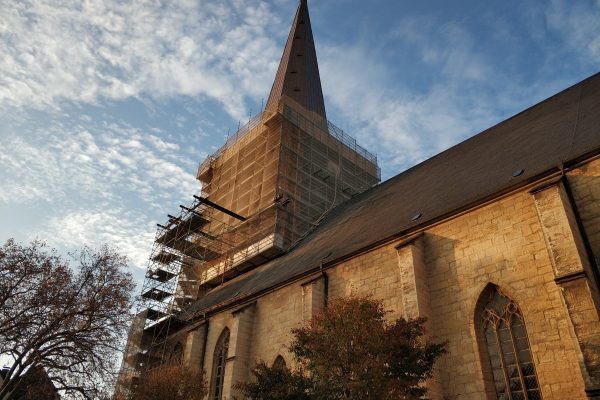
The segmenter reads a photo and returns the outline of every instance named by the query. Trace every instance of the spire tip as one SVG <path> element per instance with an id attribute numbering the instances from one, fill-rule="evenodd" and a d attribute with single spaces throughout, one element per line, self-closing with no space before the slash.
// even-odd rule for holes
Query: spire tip
<path id="1" fill-rule="evenodd" d="M 289 97 L 304 108 L 326 118 L 324 103 L 316 54 L 307 4 L 307 0 L 300 0 L 299 6 L 295 15 L 274 82 L 265 109 L 275 109 L 283 96 Z"/>

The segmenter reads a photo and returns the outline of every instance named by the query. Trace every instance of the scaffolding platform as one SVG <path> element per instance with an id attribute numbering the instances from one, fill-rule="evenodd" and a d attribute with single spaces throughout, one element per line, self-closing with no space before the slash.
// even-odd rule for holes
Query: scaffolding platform
<path id="1" fill-rule="evenodd" d="M 154 321 L 156 321 L 166 316 L 167 316 L 167 314 L 163 312 L 156 310 L 152 309 L 148 309 L 147 315 L 147 319 Z"/>
<path id="2" fill-rule="evenodd" d="M 150 260 L 158 263 L 167 265 L 174 261 L 176 261 L 180 259 L 180 257 L 174 254 L 165 251 L 161 251 L 150 259 Z"/>
<path id="3" fill-rule="evenodd" d="M 165 340 L 171 333 L 185 326 L 185 322 L 177 318 L 177 314 L 197 298 L 200 288 L 200 276 L 206 265 L 227 262 L 237 251 L 235 247 L 244 242 L 243 232 L 235 230 L 230 223 L 232 219 L 244 223 L 247 218 L 200 196 L 194 196 L 194 200 L 187 206 L 180 205 L 180 212 L 176 215 L 168 215 L 167 224 L 158 224 L 155 239 L 141 293 L 138 299 L 138 313 L 143 319 L 143 337 L 146 344 L 139 348 L 146 358 L 161 359 Z"/>
<path id="4" fill-rule="evenodd" d="M 195 241 L 193 237 L 187 237 L 189 238 L 174 240 L 165 245 L 174 250 L 180 252 L 184 256 L 185 256 L 199 260 L 207 261 L 215 259 L 223 255 L 216 251 L 211 249 L 207 246 L 204 246 Z"/>
<path id="5" fill-rule="evenodd" d="M 162 290 L 158 288 L 151 288 L 146 291 L 142 293 L 141 297 L 145 299 L 148 299 L 158 301 L 162 301 L 167 298 L 173 295 L 173 294 L 167 291 Z"/>
<path id="6" fill-rule="evenodd" d="M 166 338 L 169 334 L 182 328 L 186 325 L 185 321 L 180 320 L 176 316 L 172 315 L 167 315 L 144 329 L 146 332 L 150 332 L 153 336 L 153 339 L 156 343 L 156 339 L 162 339 Z"/>
<path id="7" fill-rule="evenodd" d="M 147 273 L 147 277 L 154 280 L 161 282 L 166 282 L 173 278 L 177 276 L 178 275 L 174 272 L 160 268 L 155 268 L 151 269 L 148 269 Z"/>

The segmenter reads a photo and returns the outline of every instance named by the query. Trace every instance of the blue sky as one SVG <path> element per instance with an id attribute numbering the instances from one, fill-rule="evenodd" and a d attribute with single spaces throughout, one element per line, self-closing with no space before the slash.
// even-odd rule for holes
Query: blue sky
<path id="1" fill-rule="evenodd" d="M 0 1 L 0 243 L 11 237 L 23 242 L 40 237 L 64 253 L 82 245 L 114 244 L 129 256 L 139 278 L 152 245 L 156 225 L 201 189 L 194 177 L 199 162 L 215 150 L 266 101 L 296 6 L 296 0 L 78 1 Z M 479 132 L 600 70 L 600 0 L 496 1 L 455 1 L 309 0 L 328 118 L 378 156 L 384 180 Z"/>

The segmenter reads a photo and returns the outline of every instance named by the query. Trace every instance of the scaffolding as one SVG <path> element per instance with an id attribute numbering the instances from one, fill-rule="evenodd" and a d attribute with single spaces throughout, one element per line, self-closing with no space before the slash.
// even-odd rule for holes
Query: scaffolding
<path id="1" fill-rule="evenodd" d="M 179 313 L 211 289 L 289 250 L 316 227 L 324 216 L 335 206 L 377 184 L 381 178 L 376 156 L 357 144 L 355 140 L 331 123 L 299 106 L 292 100 L 284 96 L 275 112 L 261 112 L 242 127 L 219 149 L 200 164 L 197 177 L 203 184 L 201 196 L 195 196 L 191 204 L 181 207 L 178 215 L 168 215 L 168 221 L 158 227 L 138 305 L 138 316 L 130 332 L 125 364 L 134 367 L 134 376 L 164 361 L 167 339 L 186 324 L 178 318 Z"/>
<path id="2" fill-rule="evenodd" d="M 224 145 L 200 164 L 197 177 L 203 184 L 203 195 L 231 209 L 246 215 L 253 215 L 263 212 L 276 202 L 280 205 L 270 220 L 263 217 L 264 228 L 249 235 L 264 235 L 265 230 L 271 229 L 274 241 L 281 244 L 280 251 L 284 252 L 311 230 L 329 210 L 349 198 L 370 188 L 380 181 L 380 170 L 377 164 L 377 157 L 358 145 L 354 139 L 330 122 L 311 112 L 306 111 L 284 95 L 276 111 L 259 113 L 227 140 Z"/>
<path id="3" fill-rule="evenodd" d="M 352 197 L 367 190 L 379 182 L 381 173 L 375 156 L 357 144 L 355 140 L 329 121 L 311 118 L 310 114 L 304 113 L 285 103 L 281 105 L 282 132 L 279 169 L 278 190 L 281 196 L 289 200 L 284 221 L 278 227 L 288 246 L 292 246 L 314 228 L 331 209 Z"/>
<path id="4" fill-rule="evenodd" d="M 207 277 L 201 274 L 203 264 L 225 265 L 224 269 L 230 270 L 229 265 L 239 253 L 238 246 L 244 243 L 243 230 L 236 230 L 225 220 L 232 218 L 240 223 L 247 222 L 246 218 L 200 196 L 194 196 L 193 202 L 186 206 L 180 204 L 180 212 L 176 215 L 168 215 L 167 224 L 157 224 L 157 230 L 140 296 L 138 297 L 136 318 L 132 326 L 125 354 L 125 362 L 130 369 L 123 368 L 121 373 L 129 373 L 129 380 L 134 380 L 139 374 L 160 364 L 165 358 L 165 344 L 169 335 L 184 326 L 185 322 L 178 318 L 178 313 L 186 308 L 206 290 L 221 283 L 225 276 L 224 274 Z"/>

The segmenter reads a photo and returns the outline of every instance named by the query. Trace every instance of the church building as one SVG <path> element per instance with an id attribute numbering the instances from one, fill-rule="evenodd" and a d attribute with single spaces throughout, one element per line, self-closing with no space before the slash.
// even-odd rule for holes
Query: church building
<path id="1" fill-rule="evenodd" d="M 382 183 L 377 158 L 327 119 L 307 1 L 300 0 L 266 106 L 199 167 L 197 176 L 203 191 L 159 224 L 140 299 L 140 309 L 131 327 L 119 381 L 119 391 L 136 384 L 139 375 L 164 363 L 181 362 L 196 374 L 203 370 L 209 387 L 208 400 L 227 400 L 236 395 L 235 383 L 251 379 L 250 370 L 258 360 L 294 365 L 288 349 L 292 329 L 304 325 L 331 299 L 350 295 L 368 295 L 383 301 L 392 318 L 426 317 L 428 334 L 438 341 L 447 341 L 447 352 L 437 363 L 434 377 L 428 384 L 430 399 L 575 400 L 600 398 L 600 74 L 596 74 Z"/>

